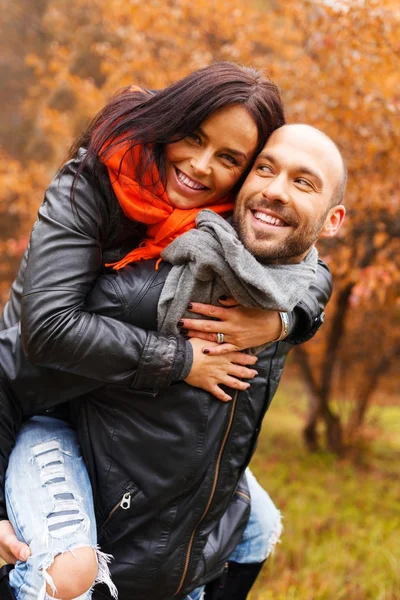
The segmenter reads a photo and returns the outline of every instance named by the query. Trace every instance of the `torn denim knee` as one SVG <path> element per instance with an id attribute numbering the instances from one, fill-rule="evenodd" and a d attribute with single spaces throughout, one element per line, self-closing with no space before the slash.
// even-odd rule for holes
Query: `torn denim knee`
<path id="1" fill-rule="evenodd" d="M 112 556 L 101 551 L 98 546 L 92 547 L 95 552 L 98 566 L 98 571 L 95 579 L 90 589 L 74 600 L 88 600 L 91 598 L 93 589 L 97 584 L 103 584 L 107 586 L 113 599 L 118 600 L 118 592 L 116 586 L 112 581 L 108 565 L 112 558 Z M 40 567 L 44 580 L 43 586 L 39 593 L 38 600 L 56 600 L 56 597 L 53 596 L 53 598 L 46 593 L 46 584 L 51 588 L 53 595 L 57 594 L 57 590 L 53 580 L 48 571 L 48 570 L 53 563 L 55 558 L 65 552 L 51 553 L 45 558 Z M 74 555 L 73 551 L 86 546 L 79 545 L 66 551 L 70 552 Z"/>
<path id="2" fill-rule="evenodd" d="M 44 519 L 43 544 L 49 548 L 50 539 L 61 540 L 80 531 L 87 531 L 90 527 L 89 517 L 82 508 L 82 498 L 74 493 L 66 475 L 64 460 L 64 455 L 71 455 L 66 451 L 62 450 L 60 443 L 56 438 L 33 446 L 31 450 L 31 460 L 35 462 L 40 472 L 40 482 L 42 487 L 46 488 L 50 498 L 52 508 L 49 513 L 43 515 Z M 117 590 L 111 579 L 108 564 L 113 556 L 101 552 L 98 546 L 94 546 L 98 565 L 98 573 L 91 589 L 86 592 L 81 598 L 86 600 L 90 598 L 92 588 L 98 583 L 103 583 L 109 588 L 111 596 L 116 599 L 118 595 Z M 37 600 L 47 600 L 46 587 L 46 582 L 52 590 L 53 594 L 57 593 L 53 580 L 47 571 L 57 556 L 66 552 L 74 552 L 77 548 L 89 546 L 78 542 L 66 549 L 49 551 L 39 568 L 45 580 Z"/>

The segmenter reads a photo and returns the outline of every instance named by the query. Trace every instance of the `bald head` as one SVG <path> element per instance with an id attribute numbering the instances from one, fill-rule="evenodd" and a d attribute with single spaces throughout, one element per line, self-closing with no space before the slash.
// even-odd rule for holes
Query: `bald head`
<path id="1" fill-rule="evenodd" d="M 248 250 L 260 260 L 266 262 L 280 261 L 293 262 L 300 262 L 320 237 L 331 237 L 337 233 L 345 217 L 345 208 L 341 203 L 346 183 L 346 169 L 340 151 L 332 140 L 316 128 L 302 124 L 284 125 L 274 132 L 258 156 L 237 197 L 234 214 L 234 221 L 238 235 Z"/>
<path id="2" fill-rule="evenodd" d="M 331 207 L 343 203 L 347 181 L 347 169 L 342 155 L 338 147 L 332 139 L 320 130 L 312 126 L 305 124 L 288 124 L 274 131 L 270 137 L 264 149 L 268 148 L 269 145 L 277 142 L 290 145 L 293 149 L 300 148 L 302 152 L 307 152 L 312 158 L 317 158 L 319 167 L 323 169 L 332 176 L 333 188 L 329 205 Z"/>

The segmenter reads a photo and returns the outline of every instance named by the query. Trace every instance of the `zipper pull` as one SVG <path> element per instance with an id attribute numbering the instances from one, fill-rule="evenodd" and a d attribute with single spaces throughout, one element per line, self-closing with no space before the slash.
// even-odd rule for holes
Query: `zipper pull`
<path id="1" fill-rule="evenodd" d="M 120 503 L 120 505 L 121 509 L 126 510 L 130 508 L 131 504 L 131 494 L 132 493 L 129 492 L 125 493 Z"/>

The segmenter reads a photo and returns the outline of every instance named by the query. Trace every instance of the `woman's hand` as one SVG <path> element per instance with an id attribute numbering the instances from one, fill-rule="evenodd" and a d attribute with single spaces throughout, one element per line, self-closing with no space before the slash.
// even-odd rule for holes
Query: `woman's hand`
<path id="1" fill-rule="evenodd" d="M 26 561 L 29 557 L 31 553 L 30 552 L 29 546 L 24 543 L 19 541 L 15 534 L 14 530 L 11 524 L 8 520 L 0 521 L 0 557 L 9 564 L 15 564 L 17 560 Z"/>
<path id="2" fill-rule="evenodd" d="M 205 344 L 203 340 L 193 338 L 189 340 L 193 348 L 193 363 L 192 368 L 185 382 L 193 386 L 201 388 L 211 393 L 218 399 L 225 402 L 233 399 L 218 386 L 222 384 L 237 390 L 246 390 L 250 384 L 246 382 L 241 381 L 241 378 L 251 379 L 257 375 L 257 371 L 248 367 L 255 364 L 258 359 L 254 356 L 239 352 L 231 352 L 215 356 L 209 355 L 212 353 L 204 353 Z M 218 344 L 208 344 L 207 348 L 215 347 Z"/>
<path id="3" fill-rule="evenodd" d="M 180 321 L 182 328 L 186 329 L 185 334 L 190 338 L 196 338 L 217 343 L 217 333 L 224 333 L 224 344 L 206 345 L 205 348 L 209 350 L 209 355 L 220 355 L 261 345 L 276 340 L 281 332 L 281 320 L 278 312 L 238 306 L 233 298 L 219 301 L 225 305 L 221 307 L 193 302 L 192 301 L 190 311 L 209 317 L 218 319 L 218 321 L 213 320 L 191 319 L 184 318 Z"/>

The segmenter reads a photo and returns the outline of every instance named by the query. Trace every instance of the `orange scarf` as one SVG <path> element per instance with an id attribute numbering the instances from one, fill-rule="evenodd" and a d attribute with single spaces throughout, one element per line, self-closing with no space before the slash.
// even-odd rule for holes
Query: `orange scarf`
<path id="1" fill-rule="evenodd" d="M 123 259 L 115 263 L 107 264 L 117 270 L 122 268 L 132 262 L 154 258 L 159 258 L 162 250 L 177 237 L 183 233 L 195 227 L 195 219 L 198 213 L 206 207 L 219 214 L 226 214 L 233 210 L 233 202 L 228 198 L 222 199 L 220 203 L 198 208 L 184 210 L 173 207 L 160 180 L 157 167 L 154 163 L 145 173 L 143 182 L 141 186 L 135 179 L 135 166 L 140 158 L 143 146 L 138 145 L 130 149 L 128 145 L 122 144 L 111 156 L 102 158 L 102 162 L 106 165 L 114 192 L 125 215 L 129 218 L 149 225 L 146 237 L 137 248 L 128 253 Z"/>

